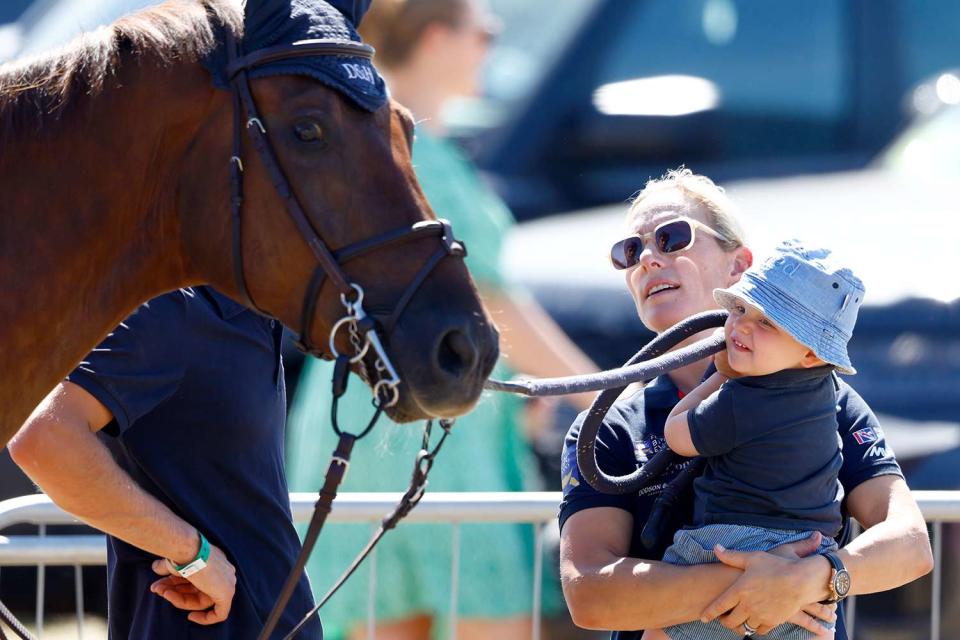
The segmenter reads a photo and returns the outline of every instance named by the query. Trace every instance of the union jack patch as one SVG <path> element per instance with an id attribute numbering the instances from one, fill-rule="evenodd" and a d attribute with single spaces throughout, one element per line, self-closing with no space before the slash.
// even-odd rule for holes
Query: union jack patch
<path id="1" fill-rule="evenodd" d="M 857 431 L 852 434 L 858 444 L 862 445 L 878 441 L 878 436 L 873 428 L 868 427 Z"/>

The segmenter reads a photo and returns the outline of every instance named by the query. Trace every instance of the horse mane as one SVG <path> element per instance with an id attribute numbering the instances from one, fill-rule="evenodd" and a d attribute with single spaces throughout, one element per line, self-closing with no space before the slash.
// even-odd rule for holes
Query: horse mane
<path id="1" fill-rule="evenodd" d="M 82 35 L 60 49 L 36 58 L 0 65 L 0 136 L 9 136 L 28 123 L 41 126 L 49 120 L 58 118 L 82 97 L 98 93 L 115 73 L 119 62 L 126 57 L 138 57 L 148 54 L 163 64 L 179 61 L 199 60 L 216 46 L 216 28 L 221 24 L 239 37 L 243 30 L 243 12 L 236 0 L 168 0 L 162 4 L 146 8 L 118 20 L 110 25 Z"/>

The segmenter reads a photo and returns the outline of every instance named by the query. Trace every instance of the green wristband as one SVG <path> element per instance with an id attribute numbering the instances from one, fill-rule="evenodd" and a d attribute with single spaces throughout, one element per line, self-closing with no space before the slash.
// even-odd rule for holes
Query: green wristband
<path id="1" fill-rule="evenodd" d="M 200 547 L 197 556 L 191 561 L 182 565 L 178 565 L 172 562 L 171 563 L 178 574 L 182 577 L 186 578 L 206 567 L 210 554 L 210 544 L 204 535 L 198 530 L 200 538 Z"/>

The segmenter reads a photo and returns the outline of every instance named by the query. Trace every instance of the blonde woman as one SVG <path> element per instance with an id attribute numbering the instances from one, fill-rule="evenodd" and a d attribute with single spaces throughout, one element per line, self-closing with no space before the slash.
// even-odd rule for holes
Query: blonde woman
<path id="1" fill-rule="evenodd" d="M 576 624 L 586 628 L 613 630 L 615 639 L 640 639 L 642 631 L 700 619 L 707 621 L 719 617 L 722 624 L 742 636 L 765 632 L 788 619 L 814 633 L 825 633 L 816 619 L 833 622 L 834 606 L 819 603 L 839 596 L 888 590 L 930 572 L 933 561 L 924 521 L 875 416 L 852 388 L 841 381 L 837 397 L 839 433 L 843 443 L 843 464 L 838 475 L 846 496 L 844 525 L 855 517 L 866 530 L 848 545 L 849 526 L 844 526 L 839 537 L 838 568 L 824 555 L 815 555 L 820 535 L 779 548 L 774 552 L 719 552 L 720 565 L 673 566 L 660 561 L 674 531 L 693 522 L 690 501 L 673 511 L 669 531 L 656 549 L 646 549 L 639 537 L 663 485 L 656 484 L 633 495 L 611 496 L 598 493 L 582 480 L 575 458 L 579 419 L 567 435 L 563 464 L 566 483 L 561 511 L 561 573 L 566 601 Z M 614 244 L 611 256 L 616 267 L 622 269 L 642 323 L 659 333 L 695 313 L 718 308 L 712 291 L 734 285 L 753 261 L 727 196 L 712 181 L 683 168 L 648 184 L 629 209 L 625 237 Z M 656 379 L 644 389 L 617 402 L 607 416 L 596 448 L 599 465 L 609 474 L 626 475 L 665 445 L 664 425 L 673 407 L 703 380 L 711 361 L 705 359 Z M 836 639 L 846 640 L 842 605 L 837 610 Z M 677 475 L 680 465 L 668 469 L 665 481 Z"/>

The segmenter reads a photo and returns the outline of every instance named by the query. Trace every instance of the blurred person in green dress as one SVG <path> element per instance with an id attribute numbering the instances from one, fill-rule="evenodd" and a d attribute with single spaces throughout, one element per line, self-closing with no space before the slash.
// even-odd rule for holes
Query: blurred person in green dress
<path id="1" fill-rule="evenodd" d="M 515 371 L 537 376 L 567 375 L 595 371 L 595 366 L 532 299 L 509 287 L 498 266 L 503 239 L 514 221 L 504 203 L 485 185 L 470 162 L 445 136 L 439 112 L 448 98 L 475 93 L 480 66 L 498 26 L 483 0 L 376 0 L 360 32 L 377 49 L 376 62 L 394 98 L 412 110 L 418 125 L 413 150 L 414 167 L 427 197 L 438 217 L 450 219 L 456 235 L 468 246 L 467 264 L 500 331 L 502 360 L 492 376 L 507 379 Z M 458 600 L 458 639 L 530 637 L 533 583 L 533 535 L 530 525 L 462 524 Z M 403 524 L 385 537 L 376 554 L 376 637 L 381 640 L 417 639 L 446 636 L 451 596 L 452 527 L 444 525 Z M 523 402 L 514 396 L 487 393 L 472 413 L 458 420 L 430 476 L 429 491 L 517 491 L 539 489 L 522 425 Z M 288 480 L 293 491 L 316 491 L 322 483 L 326 461 L 337 442 L 329 426 L 333 364 L 311 359 L 304 367 L 288 421 Z M 353 462 L 341 491 L 405 491 L 422 435 L 418 425 L 392 425 L 385 421 L 354 449 Z M 327 530 L 318 543 L 307 569 L 318 598 L 366 543 L 371 531 L 368 525 L 341 525 Z M 365 637 L 370 572 L 363 567 L 321 611 L 326 638 Z M 339 403 L 339 424 L 357 432 L 373 414 L 370 391 L 355 379 Z M 544 590 L 544 611 L 562 607 L 559 590 Z M 579 408 L 588 407 L 591 394 L 570 398 Z"/>

